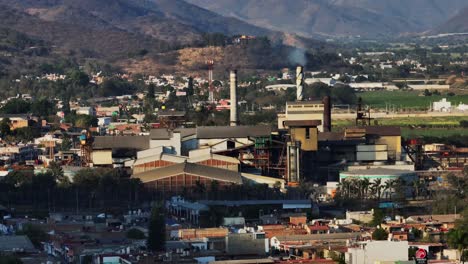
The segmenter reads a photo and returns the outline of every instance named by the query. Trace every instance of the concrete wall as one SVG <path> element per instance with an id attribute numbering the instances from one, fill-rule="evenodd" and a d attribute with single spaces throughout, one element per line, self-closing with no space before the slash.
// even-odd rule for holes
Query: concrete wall
<path id="1" fill-rule="evenodd" d="M 301 143 L 301 150 L 308 151 L 317 151 L 318 147 L 318 129 L 316 128 L 291 128 L 291 136 L 293 141 L 300 141 Z M 308 131 L 308 136 L 307 133 L 307 129 Z"/>
<path id="2" fill-rule="evenodd" d="M 175 152 L 174 155 L 181 155 L 182 144 L 181 141 L 181 137 L 180 133 L 174 132 L 171 139 L 165 140 L 166 139 L 158 140 L 150 140 L 150 149 L 160 147 L 173 147 Z"/>
<path id="3" fill-rule="evenodd" d="M 246 234 L 229 234 L 226 238 L 226 251 L 228 254 L 241 255 L 247 255 L 245 254 L 254 255 L 265 255 L 267 251 L 267 239 L 255 239 L 254 234 L 248 233 Z"/>
<path id="4" fill-rule="evenodd" d="M 372 221 L 373 217 L 373 210 L 369 211 L 358 211 L 354 212 L 348 211 L 346 213 L 346 219 L 349 220 L 356 220 L 365 223 L 369 223 Z"/>
<path id="5" fill-rule="evenodd" d="M 365 243 L 360 247 L 356 248 L 348 248 L 348 251 L 346 255 L 346 259 L 348 264 L 363 264 L 367 263 L 369 264 L 378 263 L 384 261 L 408 261 L 408 249 L 409 245 L 407 241 L 370 241 Z"/>
<path id="6" fill-rule="evenodd" d="M 401 136 L 383 136 L 376 140 L 375 144 L 380 144 L 387 145 L 388 149 L 388 154 L 389 158 L 392 158 L 397 160 L 401 160 Z"/>
<path id="7" fill-rule="evenodd" d="M 92 161 L 94 165 L 111 165 L 113 164 L 112 157 L 112 150 L 94 150 L 91 155 Z"/>

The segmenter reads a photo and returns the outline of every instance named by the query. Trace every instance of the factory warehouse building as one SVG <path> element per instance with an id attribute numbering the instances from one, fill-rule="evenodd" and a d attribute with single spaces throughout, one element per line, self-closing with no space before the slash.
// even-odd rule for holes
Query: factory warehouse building
<path id="1" fill-rule="evenodd" d="M 213 181 L 218 182 L 220 188 L 228 186 L 242 184 L 242 178 L 239 172 L 192 163 L 185 162 L 177 164 L 144 172 L 133 175 L 133 178 L 137 178 L 141 180 L 146 187 L 155 189 L 166 194 L 181 194 L 185 188 L 185 190 L 189 190 L 199 184 L 206 186 L 210 186 Z"/>

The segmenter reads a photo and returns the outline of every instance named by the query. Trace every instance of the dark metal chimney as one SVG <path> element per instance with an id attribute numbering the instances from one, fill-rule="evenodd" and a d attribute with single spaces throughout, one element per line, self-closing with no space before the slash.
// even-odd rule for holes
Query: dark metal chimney
<path id="1" fill-rule="evenodd" d="M 325 96 L 323 99 L 324 109 L 323 120 L 324 118 L 323 127 L 323 131 L 326 132 L 331 132 L 331 100 L 329 96 Z"/>

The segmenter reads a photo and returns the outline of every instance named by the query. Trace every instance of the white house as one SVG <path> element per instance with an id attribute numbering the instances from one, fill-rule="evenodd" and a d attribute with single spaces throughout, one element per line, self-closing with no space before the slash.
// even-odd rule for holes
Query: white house
<path id="1" fill-rule="evenodd" d="M 466 104 L 460 103 L 457 108 L 457 110 L 462 111 L 468 111 L 468 104 Z"/>
<path id="2" fill-rule="evenodd" d="M 437 102 L 433 102 L 432 110 L 434 111 L 443 112 L 450 112 L 452 107 L 451 104 L 452 103 L 446 100 L 448 99 L 444 98 L 442 100 Z"/>
<path id="3" fill-rule="evenodd" d="M 111 123 L 111 119 L 112 121 L 111 117 L 101 117 L 99 118 L 98 119 L 98 126 L 102 126 L 101 127 L 105 126 L 109 126 Z"/>
<path id="4" fill-rule="evenodd" d="M 408 261 L 408 250 L 409 246 L 408 241 L 367 241 L 363 242 L 357 243 L 355 247 L 348 247 L 348 252 L 345 253 L 345 260 L 347 264 L 379 263 L 385 261 Z"/>
<path id="5" fill-rule="evenodd" d="M 80 108 L 76 109 L 76 114 L 81 115 L 86 115 L 93 116 L 95 115 L 95 111 L 93 107 L 78 107 Z"/>

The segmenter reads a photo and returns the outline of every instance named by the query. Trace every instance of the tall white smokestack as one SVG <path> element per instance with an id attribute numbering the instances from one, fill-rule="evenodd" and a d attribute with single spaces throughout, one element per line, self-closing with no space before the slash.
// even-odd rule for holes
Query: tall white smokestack
<path id="1" fill-rule="evenodd" d="M 230 126 L 237 126 L 238 124 L 237 101 L 237 70 L 232 70 L 230 73 Z"/>
<path id="2" fill-rule="evenodd" d="M 297 95 L 296 97 L 297 101 L 302 101 L 303 99 L 304 78 L 304 70 L 303 66 L 297 66 L 296 71 L 296 89 L 297 87 L 296 94 Z"/>

